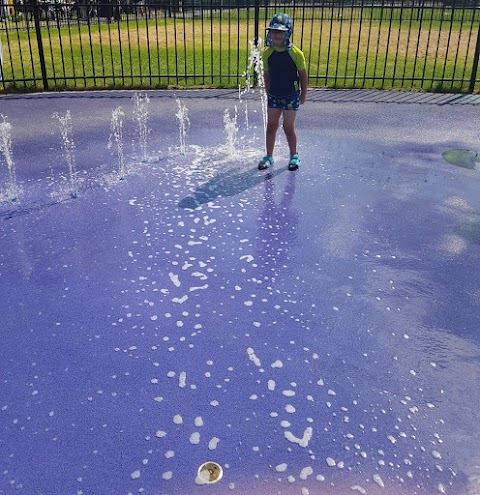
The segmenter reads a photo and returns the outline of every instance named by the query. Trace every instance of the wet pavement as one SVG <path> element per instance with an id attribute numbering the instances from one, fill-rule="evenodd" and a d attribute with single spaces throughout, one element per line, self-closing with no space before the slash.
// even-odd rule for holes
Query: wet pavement
<path id="1" fill-rule="evenodd" d="M 478 124 L 480 96 L 434 95 L 372 91 L 311 91 L 298 117 L 300 171 L 287 171 L 288 149 L 280 132 L 274 168 L 260 172 L 255 165 L 263 154 L 263 118 L 258 92 L 239 98 L 236 91 L 148 91 L 148 134 L 142 139 L 132 92 L 70 93 L 0 97 L 0 108 L 12 145 L 0 157 L 0 364 L 0 494 L 56 495 L 211 494 L 265 495 L 428 494 L 475 495 L 480 493 L 480 384 L 480 134 Z M 62 140 L 58 117 L 70 110 L 72 126 L 68 140 Z M 124 113 L 120 147 L 111 112 L 121 106 Z M 184 149 L 180 146 L 179 101 L 186 107 Z"/>

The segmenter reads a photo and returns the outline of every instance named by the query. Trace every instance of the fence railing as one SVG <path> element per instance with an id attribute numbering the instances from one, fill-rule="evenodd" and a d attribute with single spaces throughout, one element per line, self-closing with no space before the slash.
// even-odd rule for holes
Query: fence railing
<path id="1" fill-rule="evenodd" d="M 305 52 L 310 85 L 314 87 L 415 89 L 429 91 L 480 92 L 479 58 L 480 54 L 480 0 L 465 0 L 462 4 L 419 1 L 345 0 L 269 2 L 264 0 L 141 0 L 135 3 L 130 0 L 39 0 L 17 0 L 14 6 L 2 4 L 0 0 L 0 59 L 0 92 L 98 88 L 152 88 L 206 86 L 237 87 L 242 84 L 253 44 L 260 43 L 271 15 L 279 11 L 287 12 L 294 20 L 293 42 Z"/>

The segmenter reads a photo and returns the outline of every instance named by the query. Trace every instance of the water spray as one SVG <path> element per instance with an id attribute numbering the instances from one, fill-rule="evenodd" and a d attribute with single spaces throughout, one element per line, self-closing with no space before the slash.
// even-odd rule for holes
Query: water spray
<path id="1" fill-rule="evenodd" d="M 0 116 L 3 120 L 0 124 L 0 152 L 4 157 L 8 168 L 9 178 L 7 189 L 7 194 L 14 203 L 17 200 L 18 190 L 16 178 L 16 172 L 12 149 L 11 134 L 11 124 L 7 121 L 7 117 L 1 114 Z"/>
<path id="2" fill-rule="evenodd" d="M 188 131 L 190 125 L 190 121 L 188 115 L 188 110 L 186 106 L 181 102 L 179 98 L 176 98 L 178 109 L 175 115 L 176 115 L 179 125 L 180 149 L 181 154 L 186 155 L 186 135 Z"/>
<path id="3" fill-rule="evenodd" d="M 228 109 L 225 109 L 223 119 L 227 136 L 226 146 L 228 155 L 234 155 L 236 150 L 237 135 L 239 129 L 237 123 L 237 117 L 238 113 L 235 105 L 233 117 L 230 117 L 230 113 Z"/>
<path id="4" fill-rule="evenodd" d="M 139 139 L 142 161 L 147 163 L 148 159 L 147 152 L 148 135 L 150 131 L 148 127 L 148 108 L 150 100 L 147 94 L 143 94 L 135 93 L 133 98 L 134 104 L 134 117 L 137 122 L 138 128 Z"/>
<path id="5" fill-rule="evenodd" d="M 240 100 L 243 95 L 252 91 L 255 87 L 258 88 L 260 96 L 263 120 L 264 128 L 264 132 L 266 135 L 267 121 L 268 98 L 266 93 L 264 79 L 263 75 L 264 69 L 263 61 L 261 55 L 261 51 L 259 47 L 262 43 L 262 39 L 259 37 L 257 41 L 253 40 L 249 40 L 250 49 L 250 53 L 247 68 L 243 76 L 245 79 L 245 86 L 243 90 L 239 90 L 239 96 Z M 246 110 L 246 116 L 247 128 L 248 126 L 248 115 Z"/>
<path id="6" fill-rule="evenodd" d="M 123 134 L 123 121 L 125 114 L 121 106 L 120 106 L 112 111 L 111 126 L 110 124 L 111 133 L 108 144 L 109 149 L 113 146 L 113 142 L 115 141 L 118 160 L 118 174 L 120 180 L 124 180 L 125 172 L 125 166 Z"/>
<path id="7" fill-rule="evenodd" d="M 64 117 L 55 112 L 52 117 L 58 119 L 60 126 L 60 130 L 62 138 L 62 149 L 64 153 L 64 156 L 68 166 L 71 188 L 71 192 L 72 198 L 77 198 L 78 196 L 77 176 L 75 154 L 76 147 L 73 138 L 72 139 L 73 128 L 71 115 L 68 109 Z"/>

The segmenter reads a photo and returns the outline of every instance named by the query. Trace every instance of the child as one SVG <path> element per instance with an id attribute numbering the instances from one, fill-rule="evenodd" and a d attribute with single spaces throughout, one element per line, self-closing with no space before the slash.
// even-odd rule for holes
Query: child
<path id="1" fill-rule="evenodd" d="M 273 154 L 280 118 L 283 114 L 283 127 L 290 151 L 290 160 L 287 168 L 293 171 L 298 169 L 300 165 L 300 160 L 297 150 L 297 140 L 295 122 L 299 105 L 304 103 L 306 98 L 308 80 L 305 65 L 305 58 L 303 52 L 289 41 L 294 27 L 291 18 L 283 13 L 274 15 L 267 30 L 266 45 L 261 54 L 264 67 L 264 75 L 265 87 L 268 97 L 267 128 L 266 133 L 266 155 L 259 161 L 258 168 L 264 170 L 274 163 Z"/>

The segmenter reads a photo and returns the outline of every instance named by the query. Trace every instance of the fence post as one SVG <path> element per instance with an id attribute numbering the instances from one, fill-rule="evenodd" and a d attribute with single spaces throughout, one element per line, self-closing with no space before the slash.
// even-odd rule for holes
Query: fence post
<path id="1" fill-rule="evenodd" d="M 33 9 L 34 22 L 35 26 L 36 37 L 38 46 L 39 59 L 42 75 L 44 90 L 48 90 L 48 84 L 44 53 L 43 46 L 40 23 L 40 15 L 39 11 L 38 0 L 31 0 L 31 5 Z"/>
<path id="2" fill-rule="evenodd" d="M 258 49 L 259 40 L 260 6 L 260 0 L 254 0 L 254 45 L 255 49 Z M 257 88 L 258 82 L 258 75 L 256 70 L 254 70 L 253 82 L 253 86 Z"/>
<path id="3" fill-rule="evenodd" d="M 259 37 L 260 9 L 260 0 L 254 0 L 254 43 L 256 48 L 258 45 Z"/>
<path id="4" fill-rule="evenodd" d="M 478 69 L 480 54 L 480 22 L 477 35 L 476 46 L 475 50 L 472 70 L 469 87 L 469 93 L 473 93 L 474 92 L 476 76 Z"/>

